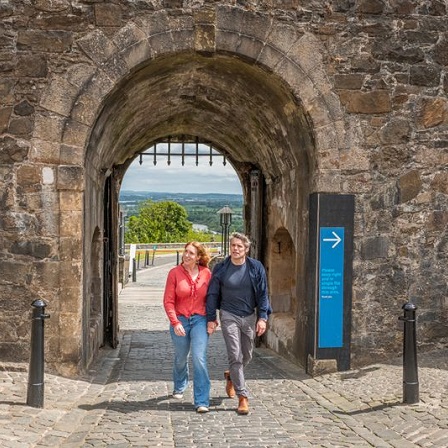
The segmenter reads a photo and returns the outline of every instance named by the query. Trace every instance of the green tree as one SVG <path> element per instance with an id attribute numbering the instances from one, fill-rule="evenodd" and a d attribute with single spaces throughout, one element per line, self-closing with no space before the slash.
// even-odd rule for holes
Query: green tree
<path id="1" fill-rule="evenodd" d="M 157 242 L 164 243 L 177 242 L 186 240 L 192 228 L 192 223 L 188 221 L 188 216 L 185 208 L 173 201 L 167 201 L 155 202 L 148 200 L 141 203 L 138 215 L 130 217 L 126 234 L 125 239 L 127 243 L 153 243 Z"/>

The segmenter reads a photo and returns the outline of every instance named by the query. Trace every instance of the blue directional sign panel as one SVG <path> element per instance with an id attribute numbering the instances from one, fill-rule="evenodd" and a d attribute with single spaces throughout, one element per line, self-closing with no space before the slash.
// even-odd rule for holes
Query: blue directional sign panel
<path id="1" fill-rule="evenodd" d="M 343 347 L 343 333 L 344 293 L 343 289 L 344 279 L 344 227 L 321 227 L 319 238 L 319 293 L 318 348 L 334 348 Z"/>

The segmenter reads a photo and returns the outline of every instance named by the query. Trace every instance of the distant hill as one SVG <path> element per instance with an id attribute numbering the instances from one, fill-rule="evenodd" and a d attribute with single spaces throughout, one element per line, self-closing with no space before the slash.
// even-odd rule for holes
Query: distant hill
<path id="1" fill-rule="evenodd" d="M 222 203 L 223 205 L 229 205 L 229 203 L 242 203 L 243 199 L 242 194 L 209 193 L 183 193 L 155 192 L 139 191 L 125 190 L 120 192 L 119 201 L 123 203 L 138 202 L 149 199 L 155 201 L 171 200 L 179 203 L 184 202 L 193 202 L 191 201 L 203 202 Z"/>

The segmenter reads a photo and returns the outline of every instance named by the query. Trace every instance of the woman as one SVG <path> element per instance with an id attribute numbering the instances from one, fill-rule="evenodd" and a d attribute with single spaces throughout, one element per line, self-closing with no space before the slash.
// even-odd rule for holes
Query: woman
<path id="1" fill-rule="evenodd" d="M 205 413 L 209 411 L 210 382 L 207 365 L 207 345 L 208 341 L 206 311 L 206 297 L 208 285 L 211 277 L 211 272 L 208 267 L 210 256 L 204 247 L 199 242 L 190 242 L 185 245 L 181 264 L 171 269 L 168 275 L 164 295 L 164 307 L 170 322 L 170 331 L 175 353 L 173 371 L 174 392 L 173 397 L 181 400 L 189 380 L 188 357 L 191 349 L 192 354 L 194 403 L 196 411 L 200 413 Z"/>

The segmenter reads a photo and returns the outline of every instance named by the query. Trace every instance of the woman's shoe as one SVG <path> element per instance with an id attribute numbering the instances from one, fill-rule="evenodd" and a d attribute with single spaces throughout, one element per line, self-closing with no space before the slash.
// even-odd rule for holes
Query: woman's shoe
<path id="1" fill-rule="evenodd" d="M 205 406 L 200 406 L 196 409 L 197 413 L 205 413 L 209 412 L 209 408 Z"/>
<path id="2" fill-rule="evenodd" d="M 174 391 L 172 395 L 173 398 L 178 399 L 179 399 L 179 400 L 183 398 L 183 392 Z"/>

